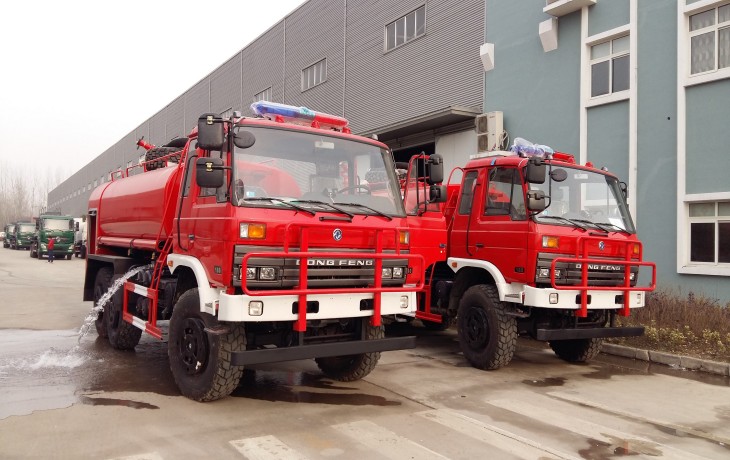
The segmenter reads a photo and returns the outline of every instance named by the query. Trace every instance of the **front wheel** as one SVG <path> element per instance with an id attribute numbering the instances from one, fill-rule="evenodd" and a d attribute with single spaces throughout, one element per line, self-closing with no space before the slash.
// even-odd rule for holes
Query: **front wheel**
<path id="1" fill-rule="evenodd" d="M 316 363 L 320 369 L 326 376 L 335 380 L 346 382 L 355 381 L 363 378 L 369 374 L 374 369 L 378 362 L 381 354 L 380 352 L 371 352 L 352 355 L 331 357 L 315 358 Z M 363 318 L 362 323 L 368 340 L 384 338 L 384 326 L 372 326 L 369 321 L 369 318 Z"/>
<path id="2" fill-rule="evenodd" d="M 207 331 L 221 329 L 222 324 L 212 315 L 201 312 L 198 289 L 194 288 L 185 292 L 175 304 L 169 328 L 168 353 L 172 374 L 177 385 L 183 395 L 197 401 L 210 401 L 229 396 L 237 386 L 243 373 L 243 366 L 231 365 L 232 353 L 246 350 L 245 330 L 241 324 L 227 324 L 227 331 L 221 334 Z"/>
<path id="3" fill-rule="evenodd" d="M 95 308 L 99 306 L 99 302 L 107 292 L 111 286 L 111 282 L 113 275 L 112 269 L 108 267 L 103 267 L 97 272 L 94 285 L 94 294 L 93 299 Z M 107 338 L 108 334 L 105 320 L 104 319 L 104 305 L 97 313 L 97 316 L 95 320 L 95 328 L 99 336 L 103 338 Z M 107 301 L 111 303 L 111 299 Z"/>
<path id="4" fill-rule="evenodd" d="M 120 350 L 133 350 L 139 342 L 141 338 L 142 330 L 123 320 L 123 287 L 119 287 L 110 300 L 106 303 L 104 315 L 109 342 L 113 348 Z M 130 313 L 134 314 L 133 302 L 129 302 Z M 122 276 L 116 275 L 112 279 L 112 284 Z"/>
<path id="5" fill-rule="evenodd" d="M 577 339 L 554 341 L 549 342 L 550 347 L 558 357 L 568 362 L 586 362 L 595 358 L 600 352 L 603 340 L 599 338 L 594 338 L 590 339 Z"/>
<path id="6" fill-rule="evenodd" d="M 469 362 L 476 368 L 487 370 L 499 369 L 510 362 L 515 352 L 517 340 L 517 327 L 515 318 L 505 313 L 503 304 L 500 300 L 496 287 L 492 285 L 476 285 L 469 288 L 464 294 L 459 304 L 459 308 L 457 317 L 460 348 Z"/>

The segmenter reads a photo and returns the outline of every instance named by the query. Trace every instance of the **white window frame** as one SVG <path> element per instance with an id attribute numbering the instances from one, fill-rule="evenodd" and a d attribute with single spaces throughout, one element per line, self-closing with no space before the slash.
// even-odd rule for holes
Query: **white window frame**
<path id="1" fill-rule="evenodd" d="M 312 64 L 302 69 L 301 78 L 301 91 L 304 92 L 312 88 L 322 84 L 327 81 L 328 70 L 327 67 L 327 59 L 323 58 Z"/>
<path id="2" fill-rule="evenodd" d="M 390 22 L 384 26 L 384 52 L 389 52 L 415 40 L 426 34 L 426 5 L 423 4 Z M 418 16 L 417 12 L 423 8 L 423 22 L 420 35 L 418 32 L 419 28 L 417 22 Z M 388 28 L 392 26 L 395 28 L 393 36 L 394 36 L 394 42 L 391 47 L 388 38 Z M 408 21 L 411 14 L 413 18 L 413 34 L 410 38 L 406 35 L 409 28 Z M 399 28 L 403 28 L 403 42 L 399 44 L 397 42 L 397 32 Z"/>
<path id="3" fill-rule="evenodd" d="M 685 237 L 683 247 L 683 254 L 680 254 L 680 262 L 677 273 L 688 274 L 724 276 L 730 276 L 730 263 L 721 263 L 717 262 L 718 258 L 719 244 L 719 234 L 717 226 L 717 222 L 730 222 L 730 217 L 717 215 L 718 211 L 717 203 L 730 201 L 730 192 L 724 192 L 720 193 L 694 194 L 687 195 L 683 205 L 684 211 L 681 217 L 683 224 Z M 695 262 L 690 260 L 691 254 L 691 223 L 715 223 L 715 262 Z M 715 216 L 689 217 L 689 205 L 696 203 L 709 203 L 715 203 Z"/>
<path id="4" fill-rule="evenodd" d="M 253 102 L 264 101 L 272 101 L 272 88 L 270 85 L 269 87 L 263 90 L 253 96 Z"/>
<path id="5" fill-rule="evenodd" d="M 634 82 L 632 78 L 633 73 L 631 67 L 633 61 L 631 54 L 634 47 L 633 38 L 630 32 L 630 23 L 623 26 L 598 34 L 588 37 L 584 40 L 585 51 L 587 58 L 586 67 L 585 71 L 588 85 L 586 92 L 587 100 L 585 106 L 587 108 L 612 103 L 629 99 Z M 629 56 L 630 63 L 629 74 L 629 88 L 618 92 L 612 92 L 613 70 L 613 59 L 623 56 Z M 592 84 L 591 74 L 593 65 L 605 61 L 609 61 L 609 93 L 596 96 L 591 96 Z M 602 43 L 611 42 L 616 39 L 629 36 L 629 50 L 618 53 L 611 53 L 607 56 L 594 60 L 590 58 L 591 54 L 591 48 Z"/>
<path id="6" fill-rule="evenodd" d="M 730 66 L 719 70 L 717 67 L 719 56 L 718 48 L 717 31 L 730 26 L 730 22 L 723 22 L 721 25 L 717 23 L 718 13 L 718 8 L 730 4 L 727 0 L 703 0 L 685 6 L 683 12 L 683 20 L 679 22 L 682 27 L 679 37 L 683 37 L 683 51 L 680 47 L 678 58 L 685 63 L 684 87 L 730 78 Z M 692 37 L 706 33 L 713 30 L 715 33 L 715 69 L 695 74 L 691 74 L 691 41 Z M 690 31 L 690 17 L 710 10 L 715 10 L 715 24 L 696 31 Z"/>

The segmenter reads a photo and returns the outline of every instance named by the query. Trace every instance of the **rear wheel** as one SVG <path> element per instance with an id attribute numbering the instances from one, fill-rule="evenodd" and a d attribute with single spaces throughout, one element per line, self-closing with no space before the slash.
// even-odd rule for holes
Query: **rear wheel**
<path id="1" fill-rule="evenodd" d="M 595 358 L 600 352 L 603 340 L 599 338 L 594 338 L 590 339 L 577 339 L 554 341 L 549 342 L 550 347 L 558 357 L 568 362 L 586 362 Z"/>
<path id="2" fill-rule="evenodd" d="M 320 369 L 326 376 L 335 380 L 346 382 L 358 380 L 364 378 L 374 369 L 378 362 L 381 354 L 380 352 L 373 352 L 354 355 L 330 357 L 318 358 L 314 359 Z M 368 318 L 363 318 L 362 323 L 368 340 L 384 338 L 384 328 L 382 325 L 377 327 L 371 325 Z"/>
<path id="3" fill-rule="evenodd" d="M 500 301 L 496 287 L 492 285 L 476 285 L 469 288 L 461 299 L 457 316 L 459 341 L 461 349 L 468 361 L 476 368 L 490 370 L 501 368 L 510 362 L 515 352 L 517 340 L 517 328 L 515 318 L 504 313 L 504 304 Z"/>
<path id="4" fill-rule="evenodd" d="M 175 305 L 169 327 L 168 354 L 172 373 L 175 381 L 182 394 L 191 399 L 199 401 L 212 401 L 228 396 L 237 386 L 243 373 L 243 366 L 235 366 L 231 364 L 233 352 L 246 350 L 245 330 L 241 324 L 227 324 L 223 330 L 222 325 L 213 315 L 201 312 L 198 289 L 194 288 L 184 292 Z M 222 332 L 207 332 L 217 330 Z"/>
<path id="5" fill-rule="evenodd" d="M 99 301 L 110 288 L 113 275 L 111 268 L 107 267 L 103 267 L 97 273 L 94 285 L 94 307 L 99 307 Z M 108 334 L 104 317 L 103 305 L 101 310 L 99 310 L 95 322 L 95 327 L 98 335 L 103 338 L 107 338 Z"/>
<path id="6" fill-rule="evenodd" d="M 123 288 L 119 288 L 105 306 L 104 317 L 109 341 L 113 348 L 121 350 L 133 350 L 139 342 L 141 338 L 142 330 L 123 320 Z M 135 303 L 130 298 L 129 307 L 129 312 L 133 314 L 136 313 L 134 307 Z M 112 284 L 122 276 L 116 275 L 112 277 Z"/>

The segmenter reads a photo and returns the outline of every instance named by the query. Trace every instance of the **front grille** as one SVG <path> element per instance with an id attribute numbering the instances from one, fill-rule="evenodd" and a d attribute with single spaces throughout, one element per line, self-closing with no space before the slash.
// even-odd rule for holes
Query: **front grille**
<path id="1" fill-rule="evenodd" d="M 375 260 L 357 257 L 349 258 L 308 258 L 307 277 L 307 288 L 365 287 L 374 285 Z M 298 257 L 253 257 L 247 259 L 247 268 L 275 267 L 276 273 L 275 280 L 246 280 L 247 287 L 253 289 L 270 289 L 293 288 L 298 286 L 300 271 L 300 261 Z M 242 260 L 246 253 L 273 252 L 277 250 L 270 248 L 255 248 L 244 246 L 237 246 L 234 258 L 234 286 L 239 286 L 246 277 L 241 271 Z M 382 286 L 401 286 L 404 282 L 408 261 L 404 259 L 383 259 L 382 268 L 404 267 L 402 278 L 382 279 Z M 371 250 L 343 250 L 339 248 L 318 248 L 315 252 L 336 252 L 340 253 L 353 252 L 375 252 Z M 293 253 L 298 249 L 292 249 Z"/>
<path id="2" fill-rule="evenodd" d="M 622 261 L 625 259 L 613 258 L 614 259 L 607 258 L 600 263 L 590 263 L 588 269 L 588 284 L 591 286 L 605 286 L 610 287 L 614 286 L 619 287 L 624 285 L 625 266 L 621 264 L 611 264 L 612 261 Z M 582 264 L 578 263 L 561 261 L 556 264 L 555 270 L 560 272 L 560 276 L 555 276 L 555 284 L 561 286 L 579 285 L 582 284 Z M 536 283 L 541 284 L 550 284 L 550 276 L 544 277 L 540 276 L 541 269 L 548 269 L 548 274 L 553 260 L 560 257 L 572 257 L 564 255 L 542 253 L 538 255 L 537 268 L 535 278 Z M 631 286 L 635 286 L 638 275 L 639 268 L 635 266 L 630 268 L 630 272 L 634 274 L 634 279 L 631 283 Z"/>

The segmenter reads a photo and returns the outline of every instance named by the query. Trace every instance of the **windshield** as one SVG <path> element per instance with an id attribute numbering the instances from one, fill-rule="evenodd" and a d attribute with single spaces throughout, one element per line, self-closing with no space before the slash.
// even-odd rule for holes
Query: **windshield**
<path id="1" fill-rule="evenodd" d="M 560 168 L 552 167 L 553 172 L 559 169 L 565 169 L 568 178 L 561 182 L 552 181 L 548 178 L 543 184 L 530 184 L 530 188 L 543 190 L 546 196 L 551 197 L 548 201 L 549 205 L 545 210 L 535 216 L 536 222 L 563 225 L 581 226 L 608 231 L 622 231 L 634 233 L 635 229 L 627 206 L 618 181 L 615 177 L 589 171 L 572 168 Z"/>
<path id="2" fill-rule="evenodd" d="M 67 220 L 49 219 L 45 219 L 43 227 L 46 230 L 69 230 L 71 221 Z"/>
<path id="3" fill-rule="evenodd" d="M 232 198 L 233 205 L 249 207 L 264 207 L 305 209 L 309 212 L 342 212 L 352 214 L 400 216 L 404 214 L 394 167 L 390 152 L 370 144 L 323 135 L 276 129 L 246 127 L 255 137 L 255 145 L 244 149 L 236 146 Z"/>
<path id="4" fill-rule="evenodd" d="M 19 226 L 18 231 L 21 232 L 25 233 L 26 232 L 34 232 L 35 230 L 35 225 L 31 224 L 25 224 Z"/>

